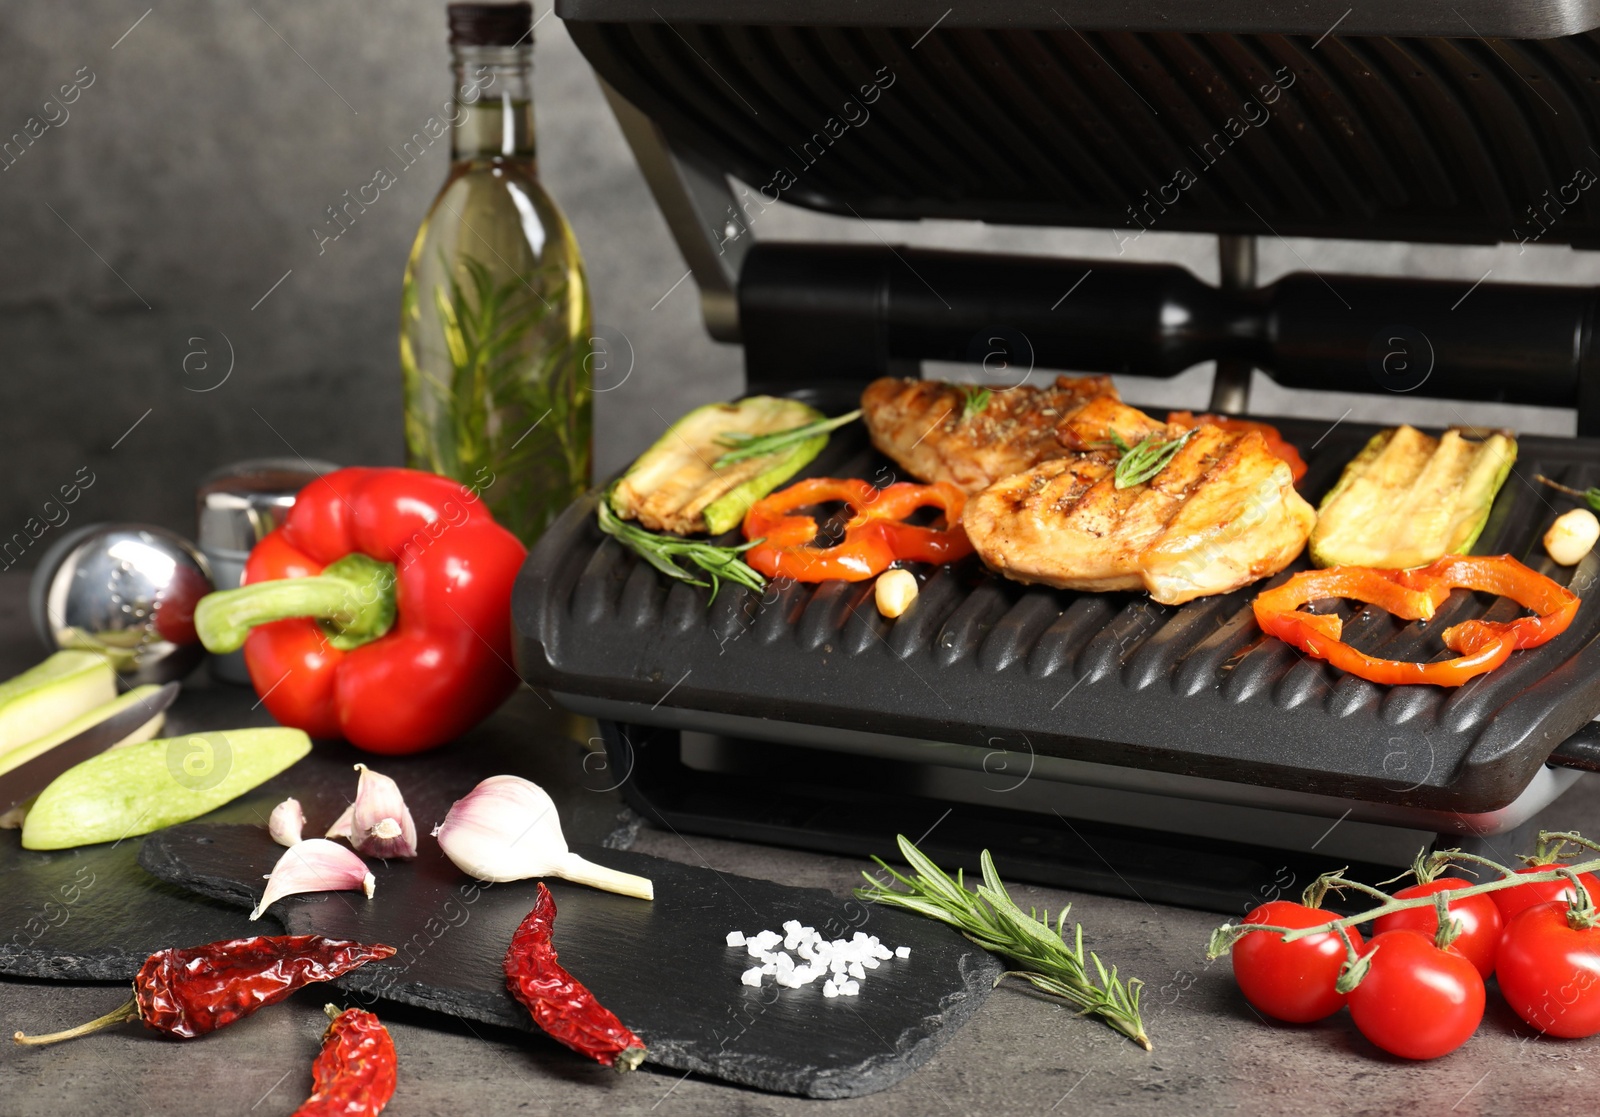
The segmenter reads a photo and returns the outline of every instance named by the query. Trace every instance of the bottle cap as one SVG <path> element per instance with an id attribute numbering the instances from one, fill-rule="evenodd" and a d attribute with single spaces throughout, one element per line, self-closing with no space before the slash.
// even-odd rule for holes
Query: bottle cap
<path id="1" fill-rule="evenodd" d="M 532 5 L 526 2 L 508 4 L 452 3 L 447 6 L 450 31 L 450 45 L 455 46 L 517 46 L 530 39 L 532 30 Z"/>

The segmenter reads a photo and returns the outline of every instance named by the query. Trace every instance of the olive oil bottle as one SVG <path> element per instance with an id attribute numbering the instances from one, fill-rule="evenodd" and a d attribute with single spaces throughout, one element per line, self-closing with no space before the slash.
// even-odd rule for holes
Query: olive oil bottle
<path id="1" fill-rule="evenodd" d="M 451 163 L 448 176 L 416 236 L 404 276 L 400 338 L 408 459 L 413 467 L 448 475 L 477 490 L 499 521 L 530 546 L 589 481 L 592 427 L 590 368 L 591 309 L 582 261 L 570 227 L 538 180 L 531 96 L 532 29 L 530 4 L 449 4 L 455 91 L 451 108 Z"/>

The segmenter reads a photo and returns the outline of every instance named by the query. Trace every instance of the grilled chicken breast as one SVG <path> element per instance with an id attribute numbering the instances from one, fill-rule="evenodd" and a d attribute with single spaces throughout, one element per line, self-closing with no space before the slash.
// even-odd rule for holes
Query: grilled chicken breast
<path id="1" fill-rule="evenodd" d="M 1182 427 L 1167 428 L 1132 408 L 1113 402 L 1092 404 L 1103 412 L 1064 424 L 1062 446 L 1084 447 L 1001 480 L 967 503 L 962 522 L 978 554 L 989 567 L 1014 580 L 1088 591 L 1145 589 L 1158 603 L 1178 604 L 1203 596 L 1227 592 L 1281 570 L 1300 553 L 1316 520 L 1312 507 L 1294 490 L 1290 467 L 1271 453 L 1260 432 L 1232 433 L 1204 424 L 1151 481 L 1118 490 L 1113 481 L 1119 454 L 1103 449 L 1109 415 L 1117 433 L 1130 443 L 1138 442 L 1139 416 L 1170 438 L 1182 434 Z"/>
<path id="2" fill-rule="evenodd" d="M 1118 454 L 1111 440 L 1114 435 L 1131 447 L 1152 436 L 1168 437 L 1172 428 L 1132 406 L 1122 403 L 1115 394 L 1096 397 L 1063 417 L 1056 427 L 1058 446 L 1052 458 L 1075 452 L 1097 452 L 1109 454 L 1114 461 Z M 1175 428 L 1180 435 L 1184 428 Z"/>
<path id="3" fill-rule="evenodd" d="M 962 387 L 939 381 L 885 378 L 872 382 L 861 395 L 863 418 L 875 447 L 923 482 L 950 481 L 971 496 L 999 480 L 1066 452 L 1056 430 L 1061 422 L 1092 401 L 1105 400 L 1116 405 L 1118 396 L 1109 376 L 1059 377 L 1049 389 L 1024 386 L 993 390 L 982 410 L 966 417 L 967 396 Z"/>

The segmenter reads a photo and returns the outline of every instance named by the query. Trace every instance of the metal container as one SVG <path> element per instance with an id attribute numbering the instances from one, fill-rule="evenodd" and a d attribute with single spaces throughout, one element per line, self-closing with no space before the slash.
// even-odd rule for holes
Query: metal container
<path id="1" fill-rule="evenodd" d="M 238 587 L 251 548 L 282 522 L 300 489 L 318 477 L 340 467 L 332 463 L 295 457 L 246 460 L 223 467 L 206 476 L 197 490 L 197 535 L 199 546 L 209 564 L 217 590 Z M 210 662 L 211 675 L 219 680 L 241 684 L 250 682 L 241 651 L 213 657 Z"/>
<path id="2" fill-rule="evenodd" d="M 45 553 L 32 579 L 29 610 L 41 638 L 49 648 L 81 648 L 105 653 L 125 686 L 160 683 L 182 678 L 206 655 L 194 632 L 194 605 L 213 588 L 207 561 L 187 539 L 165 529 L 143 524 L 90 524 L 66 535 Z"/>

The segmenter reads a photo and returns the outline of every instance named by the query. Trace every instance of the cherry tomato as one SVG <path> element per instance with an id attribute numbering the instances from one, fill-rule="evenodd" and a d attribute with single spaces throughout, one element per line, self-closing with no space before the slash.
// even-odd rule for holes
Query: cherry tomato
<path id="1" fill-rule="evenodd" d="M 1231 948 L 1235 978 L 1248 1003 L 1266 1015 L 1292 1023 L 1310 1023 L 1335 1013 L 1345 1004 L 1345 996 L 1336 991 L 1335 982 L 1348 953 L 1337 933 L 1322 933 L 1287 943 L 1273 932 L 1258 932 L 1246 935 Z M 1311 927 L 1338 919 L 1337 914 L 1280 899 L 1262 905 L 1249 912 L 1241 922 L 1292 928 Z M 1361 935 L 1354 927 L 1347 930 L 1358 952 L 1363 944 Z"/>
<path id="2" fill-rule="evenodd" d="M 1439 949 L 1430 938 L 1411 930 L 1398 930 L 1376 935 L 1364 955 L 1371 959 L 1370 969 L 1348 998 L 1352 1019 L 1365 1037 L 1384 1050 L 1401 1057 L 1418 1060 L 1437 1058 L 1458 1049 L 1473 1034 L 1484 1015 L 1485 984 L 1474 964 L 1453 948 Z"/>
<path id="3" fill-rule="evenodd" d="M 1584 1038 L 1600 1032 L 1600 928 L 1575 929 L 1568 924 L 1566 902 L 1554 902 L 1528 907 L 1508 923 L 1500 946 L 1498 981 L 1505 1000 L 1523 1020 L 1545 1033 L 1565 1038 Z"/>
<path id="4" fill-rule="evenodd" d="M 1564 901 L 1572 897 L 1571 882 L 1563 878 L 1559 881 L 1543 882 L 1504 889 L 1489 893 L 1500 910 L 1504 924 L 1508 926 L 1517 914 L 1530 907 L 1559 900 Z M 1579 878 L 1595 902 L 1600 905 L 1600 879 L 1589 873 L 1583 873 Z M 1565 867 L 1563 862 L 1539 866 L 1529 866 L 1516 871 L 1522 875 L 1542 872 Z"/>
<path id="5" fill-rule="evenodd" d="M 1500 911 L 1492 898 L 1500 893 L 1488 893 L 1448 902 L 1451 918 L 1460 931 L 1451 945 L 1474 964 L 1481 976 L 1487 978 L 1494 972 L 1497 952 L 1504 925 Z M 1430 906 L 1410 909 L 1381 917 L 1374 922 L 1373 929 L 1376 934 L 1397 930 L 1411 930 L 1432 939 L 1439 929 L 1436 910 Z M 1402 889 L 1394 894 L 1396 899 L 1408 899 L 1471 887 L 1473 882 L 1457 878 L 1438 878 L 1431 882 Z"/>

